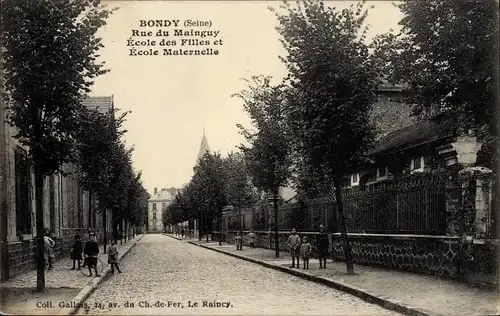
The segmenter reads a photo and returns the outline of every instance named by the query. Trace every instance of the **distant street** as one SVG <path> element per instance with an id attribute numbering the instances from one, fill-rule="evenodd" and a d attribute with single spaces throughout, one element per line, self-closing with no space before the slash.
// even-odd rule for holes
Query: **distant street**
<path id="1" fill-rule="evenodd" d="M 213 315 L 220 314 L 243 315 L 296 314 L 319 315 L 400 315 L 336 290 L 267 268 L 192 245 L 161 235 L 145 235 L 120 264 L 124 273 L 113 275 L 101 285 L 87 300 L 88 309 L 79 309 L 79 315 L 92 314 L 150 314 L 163 315 L 168 314 Z"/>

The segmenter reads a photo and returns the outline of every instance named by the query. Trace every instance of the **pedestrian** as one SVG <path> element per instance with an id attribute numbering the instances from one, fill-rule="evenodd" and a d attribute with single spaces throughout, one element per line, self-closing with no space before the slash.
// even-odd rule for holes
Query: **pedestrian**
<path id="1" fill-rule="evenodd" d="M 111 272 L 113 275 L 115 266 L 118 272 L 118 273 L 122 273 L 118 265 L 118 249 L 116 245 L 116 241 L 114 240 L 113 239 L 111 245 L 108 249 L 108 264 L 112 265 L 111 266 Z"/>
<path id="2" fill-rule="evenodd" d="M 184 237 L 184 234 L 185 232 L 183 227 L 181 230 L 181 236 Z"/>
<path id="3" fill-rule="evenodd" d="M 256 236 L 254 232 L 252 231 L 254 230 L 251 230 L 248 235 L 249 246 L 251 249 L 255 248 L 255 240 Z"/>
<path id="4" fill-rule="evenodd" d="M 85 260 L 89 270 L 89 276 L 92 277 L 92 270 L 90 269 L 94 268 L 95 274 L 96 277 L 100 277 L 100 276 L 97 270 L 97 259 L 99 252 L 99 248 L 95 234 L 92 234 L 89 241 L 85 244 L 84 251 L 86 258 Z"/>
<path id="5" fill-rule="evenodd" d="M 75 262 L 78 262 L 78 266 L 77 270 L 81 270 L 80 263 L 82 259 L 83 245 L 83 244 L 79 235 L 75 235 L 74 237 L 74 241 L 71 250 L 71 258 L 73 261 L 73 265 L 72 270 L 75 270 Z"/>
<path id="6" fill-rule="evenodd" d="M 85 244 L 89 242 L 93 233 L 94 233 L 91 226 L 88 226 L 87 231 L 87 232 L 84 237 L 85 237 Z M 87 260 L 84 260 L 82 267 L 83 269 L 86 266 L 87 262 Z"/>
<path id="7" fill-rule="evenodd" d="M 303 260 L 303 268 L 305 269 L 309 269 L 309 259 L 311 251 L 311 245 L 308 241 L 308 240 L 306 236 L 304 236 L 301 245 L 300 253 Z"/>
<path id="8" fill-rule="evenodd" d="M 50 230 L 46 228 L 44 239 L 44 253 L 45 261 L 48 262 L 48 266 L 49 264 L 48 270 L 52 270 L 53 268 L 53 261 L 54 257 L 55 257 L 53 248 L 55 244 L 54 240 L 50 237 Z"/>
<path id="9" fill-rule="evenodd" d="M 297 233 L 295 229 L 291 229 L 291 234 L 288 238 L 287 243 L 288 249 L 289 247 L 290 254 L 292 258 L 292 264 L 291 268 L 295 268 L 295 257 L 297 260 L 297 268 L 300 268 L 300 261 L 299 257 L 300 247 L 300 238 Z"/>
<path id="10" fill-rule="evenodd" d="M 324 225 L 320 225 L 320 232 L 317 237 L 317 241 L 318 255 L 320 263 L 320 269 L 326 269 L 326 259 L 328 254 L 329 242 L 328 234 L 326 233 Z"/>
<path id="11" fill-rule="evenodd" d="M 242 250 L 242 237 L 239 232 L 238 232 L 234 238 L 236 242 L 237 250 Z"/>

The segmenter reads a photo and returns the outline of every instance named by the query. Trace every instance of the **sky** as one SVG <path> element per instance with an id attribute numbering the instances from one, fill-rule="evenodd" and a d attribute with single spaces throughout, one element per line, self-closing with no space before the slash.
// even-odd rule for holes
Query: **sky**
<path id="1" fill-rule="evenodd" d="M 285 54 L 276 28 L 278 19 L 268 10 L 269 6 L 278 7 L 279 1 L 105 1 L 108 6 L 118 8 L 107 20 L 107 25 L 101 28 L 98 34 L 104 46 L 99 52 L 100 58 L 111 71 L 95 80 L 91 96 L 114 96 L 115 107 L 123 111 L 131 111 L 125 124 L 126 133 L 124 139 L 128 146 L 134 146 L 133 161 L 134 169 L 142 171 L 144 186 L 151 195 L 155 188 L 181 187 L 190 181 L 204 130 L 211 149 L 225 155 L 245 140 L 238 132 L 237 123 L 250 128 L 250 121 L 240 100 L 230 96 L 246 88 L 246 84 L 240 79 L 256 75 L 269 75 L 278 80 L 284 76 L 286 70 L 279 57 Z M 141 20 L 179 20 L 182 25 L 186 20 L 201 21 L 210 21 L 210 26 L 191 28 L 195 30 L 220 31 L 217 37 L 209 38 L 210 42 L 222 39 L 222 45 L 213 45 L 209 48 L 220 50 L 218 55 L 202 56 L 166 56 L 162 54 L 164 48 L 180 49 L 179 36 L 173 36 L 174 29 L 190 29 L 183 27 L 140 27 Z M 366 21 L 370 26 L 369 37 L 398 28 L 398 23 L 402 16 L 390 1 L 368 1 L 372 8 Z M 139 50 L 157 49 L 160 55 L 130 56 L 131 47 L 126 45 L 133 34 L 133 30 L 152 31 L 152 35 L 134 39 L 157 41 L 156 46 L 135 47 Z M 154 35 L 159 29 L 170 31 L 167 40 L 177 40 L 177 46 L 158 47 L 159 38 Z M 324 1 L 327 5 L 339 8 L 347 7 L 355 1 Z M 208 38 L 188 37 L 203 40 Z"/>

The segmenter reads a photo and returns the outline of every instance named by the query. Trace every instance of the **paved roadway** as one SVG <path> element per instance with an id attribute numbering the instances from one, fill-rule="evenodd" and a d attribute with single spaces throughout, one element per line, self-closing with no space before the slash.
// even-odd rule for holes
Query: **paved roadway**
<path id="1" fill-rule="evenodd" d="M 121 262 L 122 274 L 115 274 L 105 281 L 99 287 L 86 301 L 87 308 L 80 309 L 78 314 L 139 315 L 316 315 L 401 315 L 342 292 L 249 262 L 212 251 L 158 234 L 145 235 Z M 207 307 L 214 304 L 220 307 Z"/>

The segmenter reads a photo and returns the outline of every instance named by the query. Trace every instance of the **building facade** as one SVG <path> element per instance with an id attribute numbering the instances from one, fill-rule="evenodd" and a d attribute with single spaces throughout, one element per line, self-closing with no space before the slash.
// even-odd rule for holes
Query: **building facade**
<path id="1" fill-rule="evenodd" d="M 1 252 L 2 280 L 6 280 L 28 270 L 35 269 L 35 258 L 36 216 L 35 200 L 34 173 L 28 155 L 30 149 L 23 145 L 14 137 L 17 133 L 16 129 L 8 124 L 6 118 L 7 113 L 3 99 L 0 103 L 0 195 L 1 217 Z M 50 230 L 56 243 L 55 251 L 56 258 L 60 258 L 68 253 L 72 239 L 75 234 L 83 235 L 89 226 L 94 227 L 101 241 L 104 233 L 104 217 L 96 209 L 97 203 L 90 193 L 81 188 L 79 179 L 80 175 L 78 166 L 74 164 L 64 164 L 62 169 L 66 175 L 56 174 L 46 177 L 44 181 L 43 196 L 44 226 Z M 92 97 L 82 101 L 85 106 L 99 108 L 99 110 L 107 109 L 107 113 L 112 114 L 113 105 L 112 97 Z M 111 232 L 111 217 L 109 213 L 107 220 L 108 232 Z"/>
<path id="2" fill-rule="evenodd" d="M 178 193 L 178 189 L 172 187 L 168 189 L 164 188 L 159 191 L 156 187 L 154 190 L 154 193 L 148 202 L 148 232 L 162 232 L 164 229 L 163 219 L 162 217 L 164 209 L 174 201 L 175 197 Z"/>

